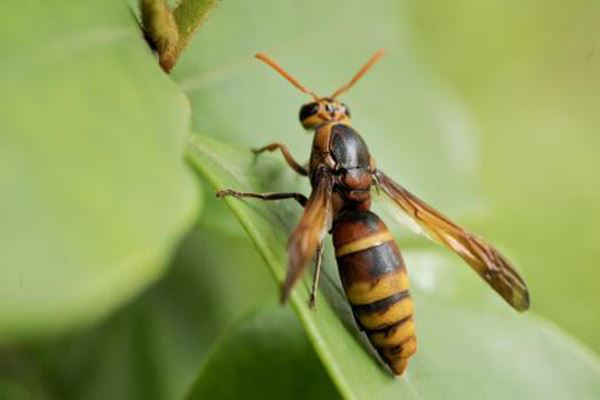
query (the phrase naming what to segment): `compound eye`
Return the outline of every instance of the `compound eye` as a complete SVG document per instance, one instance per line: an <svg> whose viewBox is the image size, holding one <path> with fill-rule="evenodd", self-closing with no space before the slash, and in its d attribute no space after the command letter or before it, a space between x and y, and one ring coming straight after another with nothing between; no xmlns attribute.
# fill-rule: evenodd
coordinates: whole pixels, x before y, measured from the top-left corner
<svg viewBox="0 0 600 400"><path fill-rule="evenodd" d="M319 104L315 102L314 102L303 105L301 108L299 116L300 121L302 121L308 118L313 115L317 114L319 110Z"/></svg>

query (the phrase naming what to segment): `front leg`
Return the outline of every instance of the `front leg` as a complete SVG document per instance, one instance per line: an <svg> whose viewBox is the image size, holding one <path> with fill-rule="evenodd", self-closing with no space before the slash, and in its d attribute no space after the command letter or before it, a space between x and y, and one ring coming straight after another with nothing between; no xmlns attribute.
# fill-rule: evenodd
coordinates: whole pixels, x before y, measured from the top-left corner
<svg viewBox="0 0 600 400"><path fill-rule="evenodd" d="M295 192L278 192L264 193L242 192L236 191L229 189L221 190L216 193L218 198L223 198L227 196L231 196L237 198L242 198L247 197L260 199L266 201L278 200L287 199L294 199L303 207L305 206L308 200L303 194Z"/></svg>
<svg viewBox="0 0 600 400"><path fill-rule="evenodd" d="M288 165L298 173L307 177L308 173L304 167L294 160L286 146L280 143L273 143L257 149L252 149L253 153L257 155L265 151L271 152L279 149Z"/></svg>

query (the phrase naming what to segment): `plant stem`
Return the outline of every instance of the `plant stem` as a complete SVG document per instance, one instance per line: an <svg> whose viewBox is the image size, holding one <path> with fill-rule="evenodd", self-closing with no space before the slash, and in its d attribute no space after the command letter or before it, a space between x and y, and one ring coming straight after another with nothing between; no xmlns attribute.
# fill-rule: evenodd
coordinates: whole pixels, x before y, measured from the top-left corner
<svg viewBox="0 0 600 400"><path fill-rule="evenodd" d="M174 17L167 5L165 0L139 0L139 4L141 12L143 29L147 39L150 44L157 52L159 56L159 62L164 71L169 72L175 64L178 54L179 31Z"/></svg>
<svg viewBox="0 0 600 400"><path fill-rule="evenodd" d="M175 65L179 56L192 39L194 33L204 22L219 0L182 0L172 13L165 0L138 0L142 16L142 25L147 39L151 46L158 52L160 65L167 74Z"/></svg>

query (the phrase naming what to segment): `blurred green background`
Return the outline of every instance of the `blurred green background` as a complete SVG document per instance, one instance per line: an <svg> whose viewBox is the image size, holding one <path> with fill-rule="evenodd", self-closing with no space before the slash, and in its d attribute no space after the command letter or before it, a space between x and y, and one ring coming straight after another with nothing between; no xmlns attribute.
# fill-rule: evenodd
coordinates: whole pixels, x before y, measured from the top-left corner
<svg viewBox="0 0 600 400"><path fill-rule="evenodd" d="M329 398L342 397L468 398L566 398L600 397L600 290L600 247L600 6L597 1L484 1L480 2L348 1L222 1L169 77L159 69L127 4L116 0L102 3L64 1L7 4L0 23L0 186L0 398L170 399L175 398ZM296 120L299 106L308 99L251 57L257 51L267 52L318 93L327 93L346 80L376 48L386 47L389 55L343 99L351 106L355 123L381 167L424 199L495 243L513 259L530 285L533 313L552 322L557 329L536 317L516 316L460 262L388 220L405 252L414 287L422 348L407 379L391 382L372 358L350 347L344 359L335 347L319 342L320 335L351 344L353 335L326 318L331 303L335 320L348 317L326 286L317 315L307 317L300 305L304 290L294 304L300 323L290 309L276 308L277 286L265 265L271 250L279 255L299 212L292 206L244 205L235 210L251 235L244 231L226 206L213 198L214 185L246 183L257 189L309 189L307 184L286 170L276 154L254 163L245 149L275 141L287 142L296 158L307 159L311 142ZM201 156L189 155L197 173L182 161L190 131L220 142ZM503 356L487 378L470 379L483 365L457 360L470 342L484 361ZM361 392L344 367L377 381ZM440 322L451 317L457 322L449 339L440 334ZM330 260L327 266L329 286L336 287L336 271ZM206 168L208 156L223 161Z"/></svg>

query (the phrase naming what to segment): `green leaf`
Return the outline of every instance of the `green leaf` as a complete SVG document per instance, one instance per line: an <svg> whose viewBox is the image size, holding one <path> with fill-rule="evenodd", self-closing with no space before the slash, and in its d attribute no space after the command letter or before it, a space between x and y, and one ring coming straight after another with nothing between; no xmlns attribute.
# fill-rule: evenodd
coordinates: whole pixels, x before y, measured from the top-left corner
<svg viewBox="0 0 600 400"><path fill-rule="evenodd" d="M46 345L34 354L38 359L28 361L44 372L44 387L49 388L54 398L92 399L178 399L187 393L197 374L198 367L204 360L214 343L230 325L253 309L276 300L276 288L248 237L221 233L200 226L188 234L182 242L167 273L159 282L129 304L95 327ZM209 198L206 203L208 207L218 199Z"/></svg>
<svg viewBox="0 0 600 400"><path fill-rule="evenodd" d="M298 321L289 310L269 307L248 315L236 324L219 343L203 364L198 377L186 399L232 399L236 398L263 399L337 399L339 395L326 374Z"/></svg>
<svg viewBox="0 0 600 400"><path fill-rule="evenodd" d="M217 5L219 0L181 0L173 12L174 17L178 28L179 34L178 53L180 54L193 38L196 31L200 28Z"/></svg>
<svg viewBox="0 0 600 400"><path fill-rule="evenodd" d="M3 54L0 63L0 216L0 336L7 340L53 334L97 319L129 299L161 274L171 250L197 211L197 188L180 157L187 129L189 108L185 99L158 67L129 9L120 0L101 3L57 2L14 3L3 6L0 27L0 45Z"/></svg>
<svg viewBox="0 0 600 400"><path fill-rule="evenodd" d="M5 352L0 349L0 399L17 400L34 400L32 399L45 400L50 398L45 394L45 389L41 383L39 376L35 376L37 371L24 363L13 353L9 352Z"/></svg>
<svg viewBox="0 0 600 400"><path fill-rule="evenodd" d="M18 384L7 380L0 376L0 399L21 400L32 400L37 398L40 399L39 394L37 394L37 397L30 392L27 387Z"/></svg>
<svg viewBox="0 0 600 400"><path fill-rule="evenodd" d="M600 352L600 296L599 283L600 237L600 170L598 161L600 114L596 111L600 100L600 64L597 21L600 17L600 3L594 0L584 0L576 5L530 2L496 2L492 5L463 0L450 3L415 2L414 12L418 35L423 44L423 54L430 60L444 80L449 81L475 114L482 131L482 158L485 162L480 181L498 216L485 230L511 247L515 257L527 272L536 311L557 322Z"/></svg>
<svg viewBox="0 0 600 400"><path fill-rule="evenodd" d="M413 283L418 336L420 345L418 353L411 361L407 374L400 378L393 377L373 355L363 337L356 330L347 304L342 294L333 262L326 262L321 294L316 311L311 311L307 305L309 283L307 278L292 292L291 303L324 365L343 396L356 399L397 397L410 398L508 398L515 397L533 399L592 398L600 395L600 363L595 355L553 326L532 314L519 315L510 309L472 273L457 260L433 250L414 250L405 253ZM216 189L231 187L242 190L263 190L276 184L270 163L255 160L248 150L235 148L200 135L194 135L189 142L188 158ZM252 239L278 281L282 280L286 263L285 242L298 216L297 205L226 199L228 204ZM463 296L462 283L466 276L479 285Z"/></svg>

